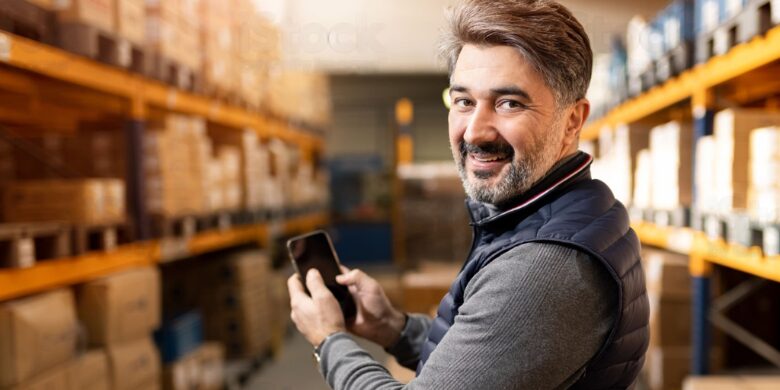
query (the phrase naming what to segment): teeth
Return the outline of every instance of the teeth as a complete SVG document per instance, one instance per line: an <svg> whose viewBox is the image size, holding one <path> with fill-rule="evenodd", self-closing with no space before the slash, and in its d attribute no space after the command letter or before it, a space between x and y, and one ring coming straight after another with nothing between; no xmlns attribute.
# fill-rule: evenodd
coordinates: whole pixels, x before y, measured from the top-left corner
<svg viewBox="0 0 780 390"><path fill-rule="evenodd" d="M475 156L473 156L473 158L480 162L492 162L501 160L505 158L505 156L482 157Z"/></svg>

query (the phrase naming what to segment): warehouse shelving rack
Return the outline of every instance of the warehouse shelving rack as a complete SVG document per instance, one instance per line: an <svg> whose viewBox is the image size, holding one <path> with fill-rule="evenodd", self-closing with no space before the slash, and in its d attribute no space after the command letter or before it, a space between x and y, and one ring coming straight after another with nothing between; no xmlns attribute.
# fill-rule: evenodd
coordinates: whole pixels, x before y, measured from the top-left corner
<svg viewBox="0 0 780 390"><path fill-rule="evenodd" d="M136 266L161 263L249 243L267 244L277 237L314 229L328 223L328 214L322 211L310 212L289 218L269 217L267 222L202 232L189 237L150 239L143 195L143 174L138 163L146 121L154 110L199 116L219 126L241 130L248 128L255 129L261 138L276 138L299 146L302 158L311 159L320 153L324 143L321 137L294 126L286 120L228 105L216 100L186 92L128 71L113 67L8 33L0 32L0 88L33 96L57 94L69 100L125 118L125 131L127 138L130 166L126 180L129 189L128 204L139 241L124 245L106 253L89 253L81 256L41 261L31 268L13 269L0 269L0 302L53 288L75 284ZM0 106L0 120L20 120L27 116L47 114L40 107L24 112ZM51 118L52 125L65 118Z"/></svg>
<svg viewBox="0 0 780 390"><path fill-rule="evenodd" d="M651 120L659 123L673 116L675 110L691 110L693 115L694 146L699 138L713 133L713 119L718 98L726 98L729 102L742 105L767 98L780 91L780 79L775 75L780 74L780 25L746 43L735 46L727 54L713 58L620 105L608 113L605 117L588 124L582 131L582 138L588 140L596 139L603 128ZM780 282L780 257L764 257L759 248L748 248L708 238L705 234L686 228L661 227L646 222L634 221L633 226L644 244L689 255L693 289L692 338L693 349L692 370L693 375L706 375L709 369L710 318L717 321L718 313L711 313L711 294L710 281L714 264L731 268L768 280ZM727 323L730 333L779 366L780 354L761 341ZM746 297L750 288L737 293L742 295L728 297L732 302Z"/></svg>

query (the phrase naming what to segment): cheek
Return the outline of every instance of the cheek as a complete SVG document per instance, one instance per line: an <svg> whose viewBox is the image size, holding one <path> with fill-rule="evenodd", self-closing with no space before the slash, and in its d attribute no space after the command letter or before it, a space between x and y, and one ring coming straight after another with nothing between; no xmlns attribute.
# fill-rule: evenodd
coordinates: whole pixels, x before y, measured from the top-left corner
<svg viewBox="0 0 780 390"><path fill-rule="evenodd" d="M448 134L450 145L454 147L460 144L461 141L465 132L464 120L460 118L456 115L451 112L448 117Z"/></svg>

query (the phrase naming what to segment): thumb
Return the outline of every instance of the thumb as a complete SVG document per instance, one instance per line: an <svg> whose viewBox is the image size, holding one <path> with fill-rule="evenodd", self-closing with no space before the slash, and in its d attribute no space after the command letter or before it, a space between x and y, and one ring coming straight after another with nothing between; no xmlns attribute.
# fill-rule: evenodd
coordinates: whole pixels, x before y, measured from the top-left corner
<svg viewBox="0 0 780 390"><path fill-rule="evenodd" d="M312 296L312 297L319 296L326 294L330 295L331 293L325 285L321 275L318 270L314 269L310 269L307 273L306 280L306 285Z"/></svg>
<svg viewBox="0 0 780 390"><path fill-rule="evenodd" d="M364 286L369 279L365 273L358 269L354 269L347 272L336 277L337 283L348 286L354 286L360 289Z"/></svg>

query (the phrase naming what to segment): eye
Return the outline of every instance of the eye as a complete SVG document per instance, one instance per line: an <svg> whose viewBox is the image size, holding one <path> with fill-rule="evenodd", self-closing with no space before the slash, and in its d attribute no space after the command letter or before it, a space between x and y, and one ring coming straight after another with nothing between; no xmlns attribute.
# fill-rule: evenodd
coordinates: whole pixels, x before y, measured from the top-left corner
<svg viewBox="0 0 780 390"><path fill-rule="evenodd" d="M515 100L511 100L507 99L508 100L503 100L499 101L498 106L498 107L503 109L514 110L526 108L527 106L520 102Z"/></svg>
<svg viewBox="0 0 780 390"><path fill-rule="evenodd" d="M473 106L473 101L470 99L461 97L457 97L453 99L453 106L463 108L465 108Z"/></svg>

